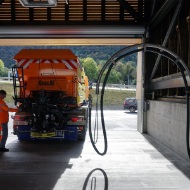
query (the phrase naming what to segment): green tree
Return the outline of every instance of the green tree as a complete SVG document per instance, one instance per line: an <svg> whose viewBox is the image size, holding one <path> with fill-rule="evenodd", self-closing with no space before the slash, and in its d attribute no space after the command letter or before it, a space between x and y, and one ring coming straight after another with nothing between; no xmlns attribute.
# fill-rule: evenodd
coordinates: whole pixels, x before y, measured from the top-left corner
<svg viewBox="0 0 190 190"><path fill-rule="evenodd" d="M122 76L121 73L116 71L117 70L112 69L108 78L108 82L107 80L108 83L113 83L117 84L123 82L121 80Z"/></svg>
<svg viewBox="0 0 190 190"><path fill-rule="evenodd" d="M128 85L132 84L131 82L132 80L134 84L134 79L136 79L136 68L137 67L133 66L134 62L127 62L126 65L125 64L123 68L124 74L123 72L124 80L125 84L129 84Z"/></svg>
<svg viewBox="0 0 190 190"><path fill-rule="evenodd" d="M121 74L121 82L124 83L125 77L125 71L124 73L125 69L125 65L121 62L118 62L115 67L115 70Z"/></svg>
<svg viewBox="0 0 190 190"><path fill-rule="evenodd" d="M112 68L111 72L109 74L107 81L107 83L118 84L118 83L122 83L121 77L122 79L122 74L121 73L116 71L116 70ZM106 69L104 73L103 74L101 82L103 82L106 74L108 70Z"/></svg>
<svg viewBox="0 0 190 190"><path fill-rule="evenodd" d="M4 63L0 58L0 70L4 69Z"/></svg>
<svg viewBox="0 0 190 190"><path fill-rule="evenodd" d="M0 76L3 77L7 77L8 75L8 68L4 67L4 63L0 58Z"/></svg>
<svg viewBox="0 0 190 190"><path fill-rule="evenodd" d="M84 68L85 72L85 73L88 77L90 81L95 82L96 82L97 78L97 64L94 60L93 58L88 57L84 59L81 59L81 62Z"/></svg>

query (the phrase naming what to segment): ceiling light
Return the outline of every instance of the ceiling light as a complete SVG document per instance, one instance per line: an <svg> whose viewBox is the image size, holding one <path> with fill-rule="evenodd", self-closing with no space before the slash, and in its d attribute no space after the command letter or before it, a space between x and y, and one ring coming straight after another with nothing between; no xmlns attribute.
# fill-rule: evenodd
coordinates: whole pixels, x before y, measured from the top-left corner
<svg viewBox="0 0 190 190"><path fill-rule="evenodd" d="M57 0L19 0L22 5L22 6L27 7L56 7L57 5Z"/></svg>

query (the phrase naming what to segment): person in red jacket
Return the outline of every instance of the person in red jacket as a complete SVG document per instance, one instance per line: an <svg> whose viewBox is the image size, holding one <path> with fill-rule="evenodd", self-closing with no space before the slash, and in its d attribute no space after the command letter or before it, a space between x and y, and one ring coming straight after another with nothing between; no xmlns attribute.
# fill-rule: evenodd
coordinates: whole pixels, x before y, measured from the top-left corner
<svg viewBox="0 0 190 190"><path fill-rule="evenodd" d="M0 90L0 123L2 127L2 137L0 141L0 152L6 152L10 150L6 148L5 149L5 145L8 137L8 126L9 116L9 112L16 112L17 110L17 108L9 108L6 103L5 103L3 99L6 97L6 91L2 90Z"/></svg>

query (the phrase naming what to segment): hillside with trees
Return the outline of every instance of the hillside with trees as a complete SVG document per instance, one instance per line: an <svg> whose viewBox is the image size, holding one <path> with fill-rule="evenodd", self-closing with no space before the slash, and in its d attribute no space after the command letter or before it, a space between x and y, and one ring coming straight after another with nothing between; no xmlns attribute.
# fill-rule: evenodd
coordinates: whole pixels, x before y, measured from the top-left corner
<svg viewBox="0 0 190 190"><path fill-rule="evenodd" d="M4 46L0 46L0 76L7 76L8 69L9 69L16 63L13 59L15 55L16 54L22 49L70 49L79 57L80 61L84 67L85 71L87 75L91 81L96 82L96 81L98 74L102 67L110 57L120 50L124 48L126 46L55 46ZM125 57L117 63L117 64L111 71L108 79L108 83L113 83L132 84L136 84L136 72L137 56L136 54L132 54L132 55Z"/></svg>

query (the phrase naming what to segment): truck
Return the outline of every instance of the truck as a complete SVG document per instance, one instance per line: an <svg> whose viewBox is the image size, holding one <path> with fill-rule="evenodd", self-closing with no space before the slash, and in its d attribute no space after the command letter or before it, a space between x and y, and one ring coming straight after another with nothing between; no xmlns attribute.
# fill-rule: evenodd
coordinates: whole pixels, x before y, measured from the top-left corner
<svg viewBox="0 0 190 190"><path fill-rule="evenodd" d="M17 135L18 140L53 139L77 141L78 140L85 140L86 133L88 125L90 93L88 78L85 74L85 72L77 56L69 49L23 49L14 56L16 63L12 68L12 73L14 93L13 97L15 104L18 108L18 110L12 118L13 120L13 134Z"/></svg>

